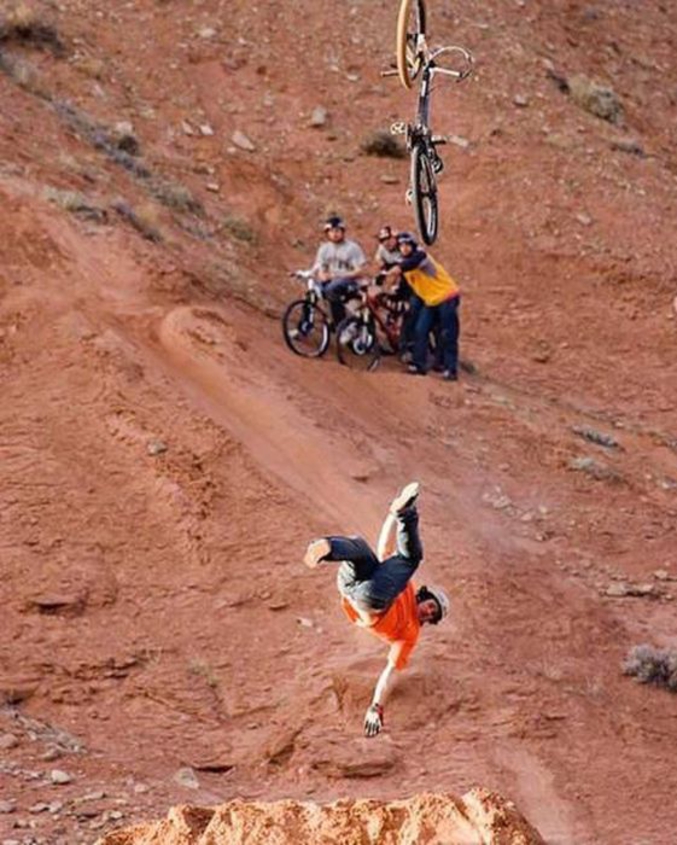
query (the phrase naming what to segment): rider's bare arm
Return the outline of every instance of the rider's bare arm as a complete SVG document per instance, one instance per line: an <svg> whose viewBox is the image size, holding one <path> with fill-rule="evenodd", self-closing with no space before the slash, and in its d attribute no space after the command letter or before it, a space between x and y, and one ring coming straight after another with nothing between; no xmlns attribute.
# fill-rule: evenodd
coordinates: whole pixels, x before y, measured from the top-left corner
<svg viewBox="0 0 677 845"><path fill-rule="evenodd" d="M389 659L385 667L379 677L373 693L372 705L377 705L384 706L387 696L388 686L392 673L395 669L395 664Z"/></svg>
<svg viewBox="0 0 677 845"><path fill-rule="evenodd" d="M364 732L367 737L372 737L377 735L383 727L384 723L384 704L386 699L388 687L391 675L395 668L395 664L389 659L377 682L371 703L365 715L364 726Z"/></svg>

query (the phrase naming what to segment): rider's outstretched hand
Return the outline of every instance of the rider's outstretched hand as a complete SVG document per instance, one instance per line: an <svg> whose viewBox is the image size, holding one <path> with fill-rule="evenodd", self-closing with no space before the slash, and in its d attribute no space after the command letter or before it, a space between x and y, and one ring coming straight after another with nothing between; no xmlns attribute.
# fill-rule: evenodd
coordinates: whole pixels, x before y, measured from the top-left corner
<svg viewBox="0 0 677 845"><path fill-rule="evenodd" d="M364 722L364 732L366 737L374 737L380 732L384 725L384 710L382 706L378 704L372 704L367 711Z"/></svg>

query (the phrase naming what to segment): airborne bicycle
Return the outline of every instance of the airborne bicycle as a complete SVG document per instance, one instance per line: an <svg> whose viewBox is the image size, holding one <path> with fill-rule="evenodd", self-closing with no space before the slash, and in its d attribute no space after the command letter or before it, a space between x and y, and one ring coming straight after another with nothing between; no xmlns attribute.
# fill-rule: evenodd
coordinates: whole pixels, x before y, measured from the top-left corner
<svg viewBox="0 0 677 845"><path fill-rule="evenodd" d="M416 79L420 77L416 115L413 123L397 122L391 126L391 133L405 135L407 149L410 155L410 188L406 197L412 201L417 226L424 242L429 246L436 241L439 225L439 215L436 177L442 172L444 165L436 149L447 142L447 137L433 134L430 124L431 100L434 78L439 75L448 77L460 82L469 77L473 69L473 55L461 46L448 46L431 49L427 41L427 14L424 0L401 0L398 17L396 47L397 73L403 86L410 90ZM447 67L439 63L448 60L459 66ZM386 71L384 75L394 75L396 71Z"/></svg>

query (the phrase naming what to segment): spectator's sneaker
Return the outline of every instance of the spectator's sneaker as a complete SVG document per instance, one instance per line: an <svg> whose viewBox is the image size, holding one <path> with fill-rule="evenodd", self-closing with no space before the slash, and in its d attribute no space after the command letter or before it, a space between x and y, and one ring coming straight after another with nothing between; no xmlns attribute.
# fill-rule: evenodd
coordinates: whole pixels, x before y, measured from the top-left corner
<svg viewBox="0 0 677 845"><path fill-rule="evenodd" d="M410 374L415 375L426 376L426 371L415 364L411 362L407 367L407 372Z"/></svg>
<svg viewBox="0 0 677 845"><path fill-rule="evenodd" d="M447 381L458 381L458 377L457 372L448 369L443 371L442 378Z"/></svg>
<svg viewBox="0 0 677 845"><path fill-rule="evenodd" d="M392 501L389 509L390 513L397 516L415 504L419 494L419 482L411 482L404 487L400 492Z"/></svg>

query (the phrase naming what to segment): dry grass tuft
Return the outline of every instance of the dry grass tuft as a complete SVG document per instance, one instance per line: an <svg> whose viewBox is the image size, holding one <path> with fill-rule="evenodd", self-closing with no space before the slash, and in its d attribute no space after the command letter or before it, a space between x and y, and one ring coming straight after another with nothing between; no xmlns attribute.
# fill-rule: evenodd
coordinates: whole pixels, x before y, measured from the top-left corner
<svg viewBox="0 0 677 845"><path fill-rule="evenodd" d="M258 238L256 232L245 218L234 215L227 215L223 220L219 229L226 232L234 238L252 245L256 243Z"/></svg>
<svg viewBox="0 0 677 845"><path fill-rule="evenodd" d="M152 204L148 203L140 206L136 209L132 208L126 201L120 199L112 202L112 207L122 218L126 220L146 239L154 243L160 243L163 239L162 235L159 228L159 216L157 210Z"/></svg>
<svg viewBox="0 0 677 845"><path fill-rule="evenodd" d="M67 211L97 222L104 222L107 218L106 210L94 204L83 194L77 191L58 189L50 186L43 189L43 197L49 202Z"/></svg>

